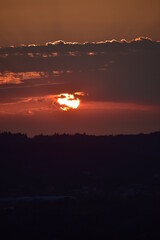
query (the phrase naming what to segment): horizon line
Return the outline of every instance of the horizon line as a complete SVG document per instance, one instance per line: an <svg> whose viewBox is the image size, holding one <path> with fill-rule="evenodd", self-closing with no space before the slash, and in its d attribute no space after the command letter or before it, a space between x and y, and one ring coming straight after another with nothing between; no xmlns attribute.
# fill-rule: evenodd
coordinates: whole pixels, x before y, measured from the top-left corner
<svg viewBox="0 0 160 240"><path fill-rule="evenodd" d="M51 134L45 134L41 133L33 135L34 136L29 136L29 134L22 132L16 132L6 131L0 132L0 138L3 135L10 135L14 136L19 135L27 137L29 139L33 139L37 137L53 137L57 136L59 137L63 136L70 137L80 136L91 137L109 137L126 136L136 136L145 135L145 136L158 134L159 136L160 134L160 130L156 130L158 131L144 132L130 133L126 133L108 134L104 134L100 135L94 134L87 134L86 132L80 133L77 132L73 133L60 133L56 132Z"/></svg>

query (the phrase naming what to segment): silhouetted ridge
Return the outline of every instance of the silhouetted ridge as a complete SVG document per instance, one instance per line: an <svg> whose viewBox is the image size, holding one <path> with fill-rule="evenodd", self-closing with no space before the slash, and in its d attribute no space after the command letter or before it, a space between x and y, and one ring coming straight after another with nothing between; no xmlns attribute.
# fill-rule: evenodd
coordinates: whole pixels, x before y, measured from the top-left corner
<svg viewBox="0 0 160 240"><path fill-rule="evenodd" d="M160 174L160 132L155 133L132 135L104 136L90 136L83 134L68 135L68 134L48 136L39 135L29 139L25 134L19 134L4 133L0 134L0 150L1 154L0 169L0 173L1 195L12 195L12 188L15 195L22 195L21 191L25 194L40 194L38 193L48 194L47 189L48 184L54 186L54 190L53 194L60 193L68 193L72 191L76 188L81 188L83 184L98 185L101 189L109 181L143 182L149 180L155 174ZM85 172L89 173L88 177L85 176Z"/></svg>
<svg viewBox="0 0 160 240"><path fill-rule="evenodd" d="M118 239L130 240L139 239L159 239L160 191L160 132L155 133L132 135L104 136L89 136L82 134L68 135L68 134L48 136L41 135L30 138L23 134L18 134L4 133L0 134L0 220L2 229L0 232L7 240L16 237L13 239L44 239L48 240L61 239L82 239Z"/></svg>

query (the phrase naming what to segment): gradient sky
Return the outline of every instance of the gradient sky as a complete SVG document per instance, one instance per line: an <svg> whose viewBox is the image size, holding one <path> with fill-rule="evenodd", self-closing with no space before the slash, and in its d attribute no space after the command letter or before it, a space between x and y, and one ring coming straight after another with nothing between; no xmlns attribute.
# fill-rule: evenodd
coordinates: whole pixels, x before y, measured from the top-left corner
<svg viewBox="0 0 160 240"><path fill-rule="evenodd" d="M109 1L88 1L40 0L16 1L6 0L1 2L0 15L0 28L1 32L0 47L0 131L22 132L32 136L41 133L47 134L85 132L89 134L109 134L132 133L160 131L160 83L159 79L160 73L160 33L159 29L160 19L159 13L160 2L155 0L149 1L136 0L132 1L121 0ZM72 109L65 104L59 104L65 101L65 97L69 99L69 104L74 103L78 108Z"/></svg>
<svg viewBox="0 0 160 240"><path fill-rule="evenodd" d="M6 0L1 0L0 13L0 46L18 45L22 43L28 44L32 43L41 44L49 41L53 41L61 39L65 41L76 41L80 42L89 41L96 41L116 39L120 40L123 38L130 40L140 36L147 36L155 40L160 39L160 33L159 29L160 23L160 13L159 15L160 4L160 0L82 0L80 1L70 0Z"/></svg>
<svg viewBox="0 0 160 240"><path fill-rule="evenodd" d="M160 58L160 43L147 38L139 38L129 42L124 41L119 42L115 41L109 41L105 42L80 44L62 42L62 41L50 43L43 45L29 45L18 47L0 48L0 121L1 131L9 130L13 132L21 131L26 132L31 135L42 133L50 134L56 132L61 133L68 132L66 133L85 132L91 134L106 134L148 132L159 130L160 122L160 80L159 82L160 70L159 66ZM67 111L62 111L61 105L58 103L58 99L65 99L64 93L72 94L69 98L73 97L80 100L80 106L76 109L71 109ZM64 105L63 108L68 107Z"/></svg>

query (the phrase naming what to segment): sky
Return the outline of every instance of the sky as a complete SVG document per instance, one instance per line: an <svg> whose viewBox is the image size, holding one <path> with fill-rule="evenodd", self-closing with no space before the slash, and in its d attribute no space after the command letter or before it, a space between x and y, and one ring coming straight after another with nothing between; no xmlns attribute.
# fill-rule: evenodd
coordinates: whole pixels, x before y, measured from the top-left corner
<svg viewBox="0 0 160 240"><path fill-rule="evenodd" d="M83 0L79 1L71 0L7 0L1 0L0 13L0 46L4 47L4 46L35 43L38 44L43 44L46 42L59 40L84 42L87 41L91 42L94 41L102 41L114 39L119 40L124 39L131 40L140 36L146 36L156 40L160 39L160 33L159 29L160 23L159 11L160 7L160 0Z"/></svg>
<svg viewBox="0 0 160 240"><path fill-rule="evenodd" d="M32 136L38 134L71 133L83 133L100 135L109 134L124 134L160 131L160 83L159 79L160 73L160 36L159 27L160 19L159 12L160 2L155 0L149 1L127 1L123 0L115 1L91 0L82 1L44 0L20 1L2 0L0 10L0 29L1 33L0 46L0 131L22 132Z"/></svg>

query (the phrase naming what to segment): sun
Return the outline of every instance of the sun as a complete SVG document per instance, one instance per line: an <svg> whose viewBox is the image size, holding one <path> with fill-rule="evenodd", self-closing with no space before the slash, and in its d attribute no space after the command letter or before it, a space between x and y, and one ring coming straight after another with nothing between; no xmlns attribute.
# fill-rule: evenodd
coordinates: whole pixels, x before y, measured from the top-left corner
<svg viewBox="0 0 160 240"><path fill-rule="evenodd" d="M80 104L80 100L79 99L76 95L77 94L73 94L63 93L59 95L58 94L57 102L60 106L60 109L64 111L67 111L71 109L76 109L78 108Z"/></svg>

